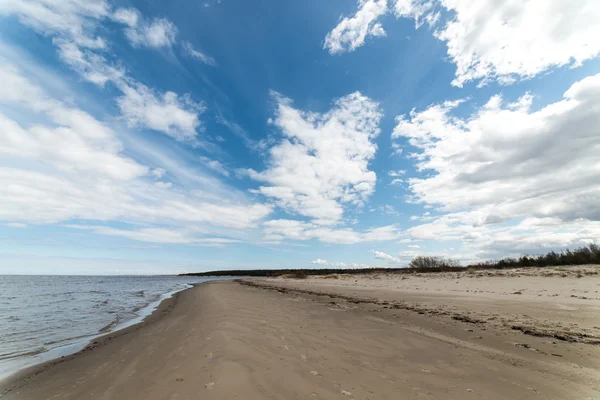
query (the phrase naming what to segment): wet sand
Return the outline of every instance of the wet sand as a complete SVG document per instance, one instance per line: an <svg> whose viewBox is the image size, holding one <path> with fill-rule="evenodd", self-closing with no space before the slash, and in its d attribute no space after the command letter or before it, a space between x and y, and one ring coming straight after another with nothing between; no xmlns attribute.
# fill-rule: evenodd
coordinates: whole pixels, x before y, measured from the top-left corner
<svg viewBox="0 0 600 400"><path fill-rule="evenodd" d="M473 319L456 319L454 314L430 313L411 306L405 298L410 292L345 287L341 279L325 279L320 282L274 279L270 280L248 280L243 284L230 281L205 284L183 292L166 303L144 323L100 340L89 349L71 357L33 369L5 383L2 399L174 399L487 399L596 399L598 395L600 359L600 345L527 334ZM446 294L446 304L461 308L469 296Z"/></svg>

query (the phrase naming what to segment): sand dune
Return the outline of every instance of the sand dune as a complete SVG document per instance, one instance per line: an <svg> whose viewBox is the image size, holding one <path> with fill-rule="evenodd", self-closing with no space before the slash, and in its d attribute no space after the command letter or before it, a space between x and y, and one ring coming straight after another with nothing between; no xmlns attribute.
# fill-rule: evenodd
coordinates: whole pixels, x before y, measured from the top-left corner
<svg viewBox="0 0 600 400"><path fill-rule="evenodd" d="M456 307L456 314L472 315L471 309L458 311L473 295L442 293L447 299L424 300L436 291L433 284L426 295L366 286L369 280L380 286L385 279L370 279L366 277L296 281L278 279L210 283L183 292L142 325L120 334L107 337L89 350L6 383L3 399L398 399L585 399L597 396L600 361L600 346L545 337L531 336L487 322L453 319L454 314L437 314L410 308L410 303L417 300L403 296L422 296L418 303L425 308L441 306ZM541 303L532 307L542 309L543 302L520 296L521 305ZM576 309L581 299L568 299ZM478 292L476 296L484 298L487 294Z"/></svg>

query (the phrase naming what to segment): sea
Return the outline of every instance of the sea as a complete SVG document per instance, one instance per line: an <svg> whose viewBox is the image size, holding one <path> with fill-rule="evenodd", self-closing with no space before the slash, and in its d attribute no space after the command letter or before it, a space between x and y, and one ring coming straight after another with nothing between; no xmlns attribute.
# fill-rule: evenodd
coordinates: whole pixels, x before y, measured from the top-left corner
<svg viewBox="0 0 600 400"><path fill-rule="evenodd" d="M82 349L93 339L103 334L121 329L141 321L155 309L161 301L194 284L215 279L208 278L167 276L0 276L0 380L27 367L76 352Z"/></svg>

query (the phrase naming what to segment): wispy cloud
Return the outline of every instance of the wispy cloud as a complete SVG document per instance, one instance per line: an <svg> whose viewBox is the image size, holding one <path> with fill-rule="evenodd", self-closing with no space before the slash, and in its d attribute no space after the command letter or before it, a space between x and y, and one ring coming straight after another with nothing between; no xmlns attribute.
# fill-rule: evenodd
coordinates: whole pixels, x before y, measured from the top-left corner
<svg viewBox="0 0 600 400"><path fill-rule="evenodd" d="M205 64L212 66L216 66L218 65L215 59L205 54L197 49L189 42L186 41L182 43L182 47L185 55L189 56L202 62Z"/></svg>

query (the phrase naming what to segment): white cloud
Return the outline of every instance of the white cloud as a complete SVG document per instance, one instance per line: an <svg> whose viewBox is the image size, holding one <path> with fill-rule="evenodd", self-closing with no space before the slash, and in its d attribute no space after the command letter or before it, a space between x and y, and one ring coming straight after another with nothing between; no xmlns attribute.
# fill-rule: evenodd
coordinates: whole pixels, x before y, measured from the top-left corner
<svg viewBox="0 0 600 400"><path fill-rule="evenodd" d="M520 256L524 254L535 255L568 248L576 248L587 244L591 242L600 243L600 221L577 220L572 222L564 222L557 218L540 218L532 217L523 219L516 223L500 224L476 225L477 216L473 213L453 213L438 218L431 222L408 229L407 233L414 240L427 240L436 243L443 241L459 241L461 245L460 250L448 252L443 256L459 259L466 263L474 262L488 259L497 259L509 256Z"/></svg>
<svg viewBox="0 0 600 400"><path fill-rule="evenodd" d="M447 10L453 12L454 17L435 35L447 44L449 57L457 66L456 77L452 84L460 87L467 81L496 79L502 83L511 83L520 78L530 78L553 67L567 65L573 67L579 66L583 61L596 57L600 52L600 44L597 39L600 35L600 3L595 0L582 0L575 2L566 2L562 0L533 0L517 2L499 2L491 0L473 2L468 0L448 0L441 3Z"/></svg>
<svg viewBox="0 0 600 400"><path fill-rule="evenodd" d="M110 4L104 0L75 0L53 1L19 0L20 1L0 0L0 14L11 15L16 15L22 23L45 35L58 37L62 39L69 39L79 46L86 48L101 49L106 47L106 43L102 38L95 36L96 22L106 18L110 15Z"/></svg>
<svg viewBox="0 0 600 400"><path fill-rule="evenodd" d="M369 170L368 162L374 157L377 148L373 141L379 133L378 125L382 115L377 103L357 92L335 100L333 109L324 114L304 112L294 108L290 100L276 95L277 109L272 123L280 129L284 136L280 142L269 149L268 169L262 172L248 170L249 177L269 184L259 188L257 192L274 199L278 205L288 211L312 218L318 223L326 225L335 223L342 218L345 205L361 206L374 191L376 180L375 172Z"/></svg>
<svg viewBox="0 0 600 400"><path fill-rule="evenodd" d="M68 228L90 230L97 234L127 238L133 240L151 243L166 244L182 244L215 247L221 247L232 244L239 243L240 240L228 238L216 237L199 237L193 229L150 228L145 228L134 230L117 229L103 226L77 225L64 225Z"/></svg>
<svg viewBox="0 0 600 400"><path fill-rule="evenodd" d="M75 42L59 39L54 41L58 48L59 56L63 61L76 71L86 80L100 86L104 86L108 82L121 80L125 75L125 71L122 67L110 65L107 61L104 56L79 46Z"/></svg>
<svg viewBox="0 0 600 400"><path fill-rule="evenodd" d="M41 89L32 84L13 67L6 64L0 67L0 81L9 83L8 93L0 96L0 102L13 103L45 114L55 126L34 125L27 130L11 119L0 114L0 136L2 140L0 147L0 154L12 157L23 157L41 160L65 172L75 172L101 176L117 180L129 180L146 174L148 169L128 158L120 156L122 146L111 130L85 112L65 106L62 102L47 98Z"/></svg>
<svg viewBox="0 0 600 400"><path fill-rule="evenodd" d="M27 224L19 223L8 223L4 225L10 227L14 228L23 229L24 229L28 227L28 225Z"/></svg>
<svg viewBox="0 0 600 400"><path fill-rule="evenodd" d="M152 170L151 173L155 178L160 179L165 175L166 171L162 168L159 167Z"/></svg>
<svg viewBox="0 0 600 400"><path fill-rule="evenodd" d="M513 103L506 104L500 95L492 97L488 103L474 112L471 116L460 118L452 115L459 102L445 102L398 118L393 138L407 138L410 144L419 150L415 155L417 170L428 172L426 177L407 179L415 201L434 207L447 214L436 218L425 216L433 222L411 228L407 231L413 238L428 240L459 240L470 243L474 251L482 251L481 244L488 243L492 248L497 245L490 235L505 224L517 224L525 220L547 221L542 232L538 230L528 234L535 236L536 246L528 244L530 250L546 248L544 243L568 245L583 240L599 240L600 206L596 200L600 197L600 137L596 134L600 122L600 74L588 77L572 85L564 94L563 99L534 111L531 107L532 97L529 93ZM502 228L501 232L514 238L510 243L517 245L516 238L526 238L526 231L514 232Z"/></svg>
<svg viewBox="0 0 600 400"><path fill-rule="evenodd" d="M364 44L367 36L385 36L385 32L381 24L377 20L388 11L387 0L359 0L357 12L351 17L344 17L333 30L327 34L324 45L324 49L326 49L332 54L348 51L352 51Z"/></svg>
<svg viewBox="0 0 600 400"><path fill-rule="evenodd" d="M398 177L403 176L405 175L407 171L405 170L391 170L389 171L388 172L388 176L393 177Z"/></svg>
<svg viewBox="0 0 600 400"><path fill-rule="evenodd" d="M217 66L217 63L215 59L209 56L194 48L192 44L186 41L182 43L183 49L185 54L202 62L205 64L212 66Z"/></svg>
<svg viewBox="0 0 600 400"><path fill-rule="evenodd" d="M233 133L240 138L244 142L245 146L252 150L261 150L259 144L255 140L251 138L247 131L237 123L230 121L224 118L221 114L217 114L216 118L216 122L226 127Z"/></svg>
<svg viewBox="0 0 600 400"><path fill-rule="evenodd" d="M313 261L312 260L311 264L324 265L329 266L335 268L352 268L356 269L361 268L370 268L370 266L365 264L356 263L334 262L329 262L326 260L321 259L317 259Z"/></svg>
<svg viewBox="0 0 600 400"><path fill-rule="evenodd" d="M198 116L204 112L206 106L192 100L189 95L179 95L170 91L163 92L149 88L129 76L122 65L108 61L108 45L102 38L96 35L103 21L111 19L127 25L126 34L134 46L161 47L170 46L174 43L177 29L171 22L163 18L149 21L135 8L119 8L113 12L109 3L105 1L77 0L68 0L55 2L22 0L16 2L0 0L0 14L16 15L22 23L31 27L40 33L53 37L53 42L57 47L60 58L86 80L102 87L111 82L124 94L116 100L123 115L129 125L156 130L183 141L190 141L196 138L196 129L202 129Z"/></svg>
<svg viewBox="0 0 600 400"><path fill-rule="evenodd" d="M394 240L400 237L401 233L400 229L395 225L389 225L387 226L380 227L368 229L362 236L362 241L383 241Z"/></svg>
<svg viewBox="0 0 600 400"><path fill-rule="evenodd" d="M600 37L600 3L595 0L566 1L562 0L536 0L499 2L495 0L396 0L393 9L397 18L415 18L417 29L425 22L434 29L434 36L446 44L448 57L457 67L455 78L451 84L460 87L470 81L479 81L481 86L492 80L509 85L521 79L528 79L558 66L578 67L585 61L597 57L600 53L600 42L595 38ZM325 47L332 53L354 50L364 44L366 36L383 36L384 32L379 19L388 12L385 1L378 2L362 0L354 18L344 18L326 38Z"/></svg>
<svg viewBox="0 0 600 400"><path fill-rule="evenodd" d="M170 182L164 182L160 181L155 183L155 186L162 189L167 189L172 187L172 183Z"/></svg>
<svg viewBox="0 0 600 400"><path fill-rule="evenodd" d="M191 141L196 137L197 131L202 126L197 116L206 110L204 104L194 102L189 95L180 96L173 92L157 93L146 86L138 83L134 85L120 84L123 95L116 100L124 118L129 126L137 126L162 132L180 141Z"/></svg>
<svg viewBox="0 0 600 400"><path fill-rule="evenodd" d="M418 245L409 245L406 247L414 249L418 249L421 247Z"/></svg>
<svg viewBox="0 0 600 400"><path fill-rule="evenodd" d="M371 252L377 260L378 259L383 260L388 262L391 263L400 263L403 261L398 258L382 252L375 250L371 250Z"/></svg>
<svg viewBox="0 0 600 400"><path fill-rule="evenodd" d="M503 221L514 218L531 216L542 217L558 217L566 221L581 218L600 220L600 206L593 199L599 196L600 160L597 155L600 150L600 137L595 133L600 120L600 74L576 82L564 95L564 99L536 111L530 109L531 95L524 96L515 103L504 105L501 97L495 96L483 107L466 119L454 117L450 114L458 104L450 102L432 106L421 112L412 111L409 116L399 117L392 138L406 137L409 143L419 149L417 165L418 170L432 170L435 174L425 178L411 178L407 180L417 200L427 204L440 206L444 211L456 211L468 208L480 212L480 224Z"/></svg>
<svg viewBox="0 0 600 400"><path fill-rule="evenodd" d="M425 21L432 27L439 19L440 13L434 9L435 4L435 0L396 0L394 7L394 12L397 18L405 17L406 18L414 18L417 29L422 26Z"/></svg>
<svg viewBox="0 0 600 400"><path fill-rule="evenodd" d="M143 17L137 9L133 8L117 8L112 15L112 19L133 28L137 26L139 21L143 19Z"/></svg>
<svg viewBox="0 0 600 400"><path fill-rule="evenodd" d="M121 16L122 21L130 27L125 29L125 35L132 46L137 48L144 47L160 49L160 48L171 47L175 42L178 31L176 27L172 22L165 18L156 18L150 21L138 17L135 19L135 25L130 25L134 20L130 15L124 18Z"/></svg>
<svg viewBox="0 0 600 400"><path fill-rule="evenodd" d="M362 242L386 241L398 239L402 234L400 230L394 225L372 228L362 233L349 228L339 228L335 229L308 222L284 219L266 221L264 225L265 239L271 241L294 240L307 240L316 239L326 243L347 244L352 244Z"/></svg>
<svg viewBox="0 0 600 400"><path fill-rule="evenodd" d="M389 205L386 204L377 208L383 213L390 216L399 216L400 214L393 206Z"/></svg>
<svg viewBox="0 0 600 400"><path fill-rule="evenodd" d="M85 112L48 96L44 89L31 82L15 67L3 62L0 66L0 81L5 82L5 90L0 93L0 103L13 114L26 120L21 122L0 112L0 186L4 188L0 193L0 220L10 223L47 224L70 220L108 221L115 220L133 223L154 224L159 223L175 230L182 226L197 225L209 230L205 236L213 232L250 229L271 212L270 206L247 202L234 190L225 191L224 196L216 198L213 189L205 193L203 188L209 188L207 178L201 179L198 190L173 189L168 182L157 186L152 177L162 179L166 174L161 167L151 170L123 153L123 147L114 130ZM127 234L141 239L145 230ZM199 238L206 242L208 238Z"/></svg>
<svg viewBox="0 0 600 400"><path fill-rule="evenodd" d="M230 176L230 173L221 162L217 160L213 160L207 157L199 157L199 158L207 167L213 171L218 173L221 175L228 177Z"/></svg>
<svg viewBox="0 0 600 400"><path fill-rule="evenodd" d="M107 62L104 56L89 50L82 49L73 42L60 40L55 40L61 59L74 69L85 79L100 86L104 86L107 82L111 82L124 94L117 98L117 103L122 114L128 125L160 131L180 141L191 141L196 138L197 130L203 130L199 117L206 109L203 103L199 103L192 100L190 95L179 95L170 91L165 92L154 90L142 84L127 76L124 68L120 66L114 66Z"/></svg>

